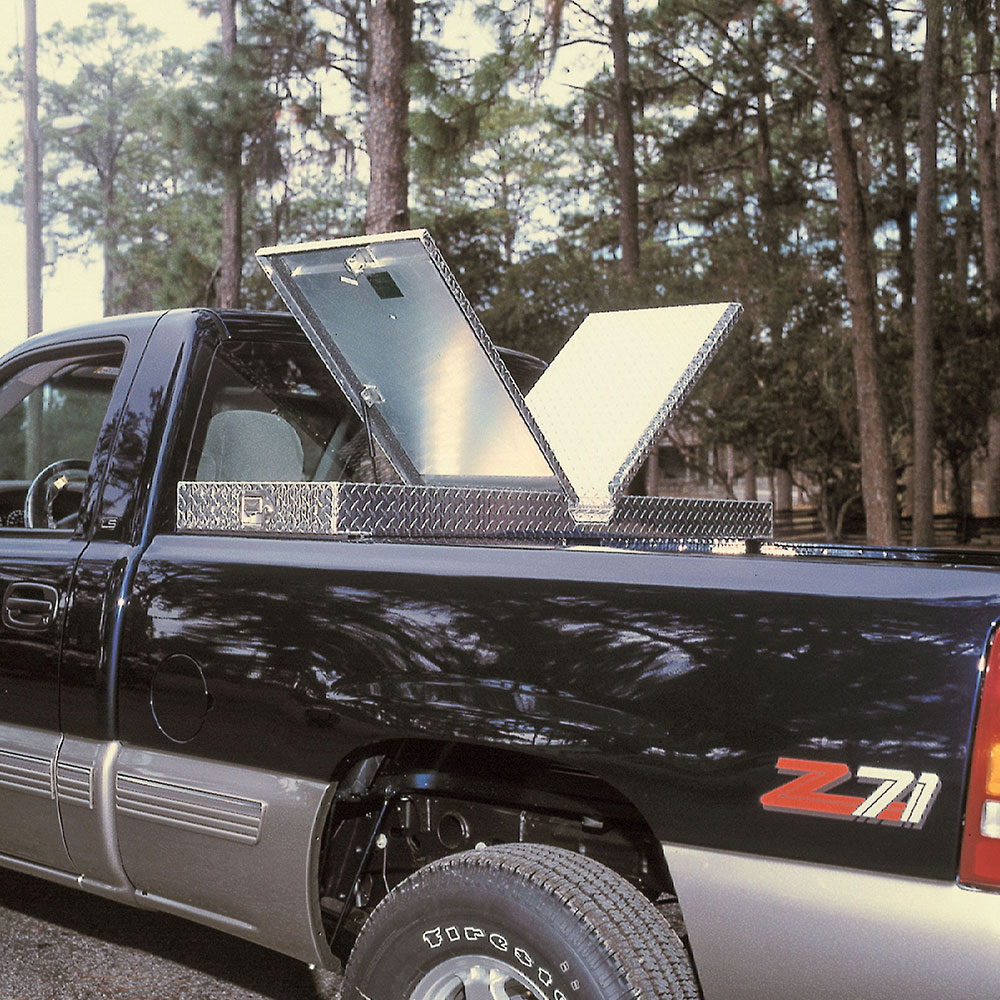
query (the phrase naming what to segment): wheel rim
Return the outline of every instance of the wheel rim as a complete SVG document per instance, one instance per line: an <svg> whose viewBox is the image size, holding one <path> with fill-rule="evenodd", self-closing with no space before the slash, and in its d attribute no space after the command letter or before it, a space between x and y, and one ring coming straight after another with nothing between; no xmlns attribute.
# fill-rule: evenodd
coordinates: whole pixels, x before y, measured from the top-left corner
<svg viewBox="0 0 1000 1000"><path fill-rule="evenodd" d="M408 1000L544 1000L543 994L515 967L493 957L481 955L466 955L450 959L435 967L420 980Z"/></svg>

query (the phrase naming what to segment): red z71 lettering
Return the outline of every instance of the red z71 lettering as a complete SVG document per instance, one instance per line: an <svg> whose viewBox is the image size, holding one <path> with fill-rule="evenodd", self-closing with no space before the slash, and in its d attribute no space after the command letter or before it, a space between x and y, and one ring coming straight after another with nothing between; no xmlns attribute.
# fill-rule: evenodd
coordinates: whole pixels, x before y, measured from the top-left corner
<svg viewBox="0 0 1000 1000"><path fill-rule="evenodd" d="M798 776L761 796L760 803L765 810L770 811L876 823L921 829L940 788L940 780L937 774L923 772L918 779L913 772L897 769L863 766L853 775L847 764L782 757L777 762L778 773ZM847 783L853 778L861 784L877 785L868 796L832 794L831 790Z"/></svg>

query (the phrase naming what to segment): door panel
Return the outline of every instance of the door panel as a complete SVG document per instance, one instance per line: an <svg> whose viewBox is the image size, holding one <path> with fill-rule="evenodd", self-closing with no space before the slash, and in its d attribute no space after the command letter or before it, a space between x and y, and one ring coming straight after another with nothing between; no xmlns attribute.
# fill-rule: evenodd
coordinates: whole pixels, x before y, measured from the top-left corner
<svg viewBox="0 0 1000 1000"><path fill-rule="evenodd" d="M84 547L84 542L65 537L48 537L44 534L21 531L0 534L0 595L4 595L4 611L0 625L0 722L59 731L58 699L59 646L66 605L65 599L75 564ZM54 593L58 605L47 624L41 625L29 611L15 608L8 613L8 606L18 602L17 596L34 594Z"/></svg>
<svg viewBox="0 0 1000 1000"><path fill-rule="evenodd" d="M120 370L122 344L94 342L60 349L44 348L8 365L0 375L0 720L0 853L64 870L74 870L64 843L59 816L56 762L62 737L59 702L61 646L75 569L88 543L82 513L100 478L101 464L94 454Z"/></svg>
<svg viewBox="0 0 1000 1000"><path fill-rule="evenodd" d="M52 537L45 533L22 531L0 534L0 595L8 595L0 629L0 852L63 869L71 868L60 829L55 791L54 764L60 741L58 702L60 636L65 615L66 597L74 566L86 543L69 537ZM47 624L41 625L29 607L8 609L17 594L55 593L57 605Z"/></svg>

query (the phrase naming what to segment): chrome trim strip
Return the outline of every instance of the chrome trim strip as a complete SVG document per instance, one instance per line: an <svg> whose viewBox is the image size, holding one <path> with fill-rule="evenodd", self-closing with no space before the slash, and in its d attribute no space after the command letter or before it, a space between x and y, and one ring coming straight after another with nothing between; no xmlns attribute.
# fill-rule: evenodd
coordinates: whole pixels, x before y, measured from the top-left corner
<svg viewBox="0 0 1000 1000"><path fill-rule="evenodd" d="M17 791L38 794L48 798L54 798L52 770L53 759L7 750L0 750L0 785Z"/></svg>
<svg viewBox="0 0 1000 1000"><path fill-rule="evenodd" d="M664 843L663 850L683 912L705 1000L843 1000L850 997L884 1000L938 1000L948 997L982 1000L997 995L997 946L1000 939L1000 893L968 892L957 885Z"/></svg>
<svg viewBox="0 0 1000 1000"><path fill-rule="evenodd" d="M198 788L148 779L119 772L116 783L116 806L118 811L139 818L246 844L256 844L260 838L264 812L264 802L202 790Z"/></svg>
<svg viewBox="0 0 1000 1000"><path fill-rule="evenodd" d="M57 794L60 802L71 802L85 806L90 809L94 807L93 768L58 761L56 767L56 784Z"/></svg>

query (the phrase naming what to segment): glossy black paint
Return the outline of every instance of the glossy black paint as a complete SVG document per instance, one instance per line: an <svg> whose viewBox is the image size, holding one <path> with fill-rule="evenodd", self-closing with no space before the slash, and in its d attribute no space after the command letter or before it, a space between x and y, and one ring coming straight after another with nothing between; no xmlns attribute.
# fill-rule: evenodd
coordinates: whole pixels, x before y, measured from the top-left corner
<svg viewBox="0 0 1000 1000"><path fill-rule="evenodd" d="M395 739L456 740L515 751L597 774L625 794L641 811L659 839L926 876L952 878L960 828L965 758L983 640L1000 604L995 572L935 567L718 556L160 535L145 554L130 597L121 678L121 733L127 742L167 748L149 712L149 685L159 662L182 653L200 662L213 703L202 728L181 752L323 778L358 747ZM922 831L763 812L758 797L781 782L774 764L781 755L937 772L944 786Z"/></svg>
<svg viewBox="0 0 1000 1000"><path fill-rule="evenodd" d="M77 568L63 646L60 697L63 732L93 739L115 739L117 732L117 671L124 602L141 555L152 536L156 497L160 494L181 429L178 413L189 403L187 395L197 383L193 360L209 352L211 341L218 336L218 320L205 310L153 316L145 337L129 353L142 363L131 372L127 398L110 414L97 448L106 470L99 489L89 493L88 502L93 509L92 540Z"/></svg>
<svg viewBox="0 0 1000 1000"><path fill-rule="evenodd" d="M969 731L973 717L981 647L1000 606L997 570L890 562L585 550L175 535L172 508L212 349L224 336L301 337L290 318L219 314L202 310L101 325L100 336L124 330L135 365L127 399L113 412L97 453L106 473L88 487L88 524L76 542L82 555L69 595L62 653L61 726L66 733L325 779L350 757L389 739L476 744L594 773L629 797L660 839L945 879L954 877ZM758 797L782 782L774 767L779 755L938 772L943 788L922 831L763 812ZM157 727L150 701L157 671L174 654L195 660L207 686L201 725L185 727L191 691L160 686L157 702L187 741L175 744ZM7 561L29 555L15 535L0 530Z"/></svg>
<svg viewBox="0 0 1000 1000"><path fill-rule="evenodd" d="M24 531L0 538L0 597L5 596L12 585L30 583L52 587L58 596L58 611L48 628L25 630L6 624L0 625L0 722L58 731L59 641L67 603L66 598L75 563L84 546L66 533L31 533Z"/></svg>
<svg viewBox="0 0 1000 1000"><path fill-rule="evenodd" d="M54 358L72 358L103 352L125 350L120 373L110 400L107 418L96 448L84 496L77 531L33 531L17 529L0 530L0 595L15 581L39 582L54 587L58 595L58 614L50 628L29 634L0 625L0 721L56 732L61 730L59 694L60 654L64 626L73 608L72 585L76 566L95 527L97 503L119 421L148 336L155 318L146 315L96 323L76 330L72 335L51 335L34 338L6 356L0 369L0 382L5 382L21 369Z"/></svg>

